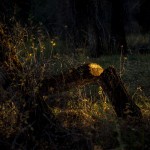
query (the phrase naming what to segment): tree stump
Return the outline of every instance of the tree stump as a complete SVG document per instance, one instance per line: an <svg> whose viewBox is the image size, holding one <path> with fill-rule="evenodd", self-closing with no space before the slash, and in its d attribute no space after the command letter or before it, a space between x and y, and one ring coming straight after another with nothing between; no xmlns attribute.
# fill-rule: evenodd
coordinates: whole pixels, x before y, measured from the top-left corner
<svg viewBox="0 0 150 150"><path fill-rule="evenodd" d="M105 93L108 97L118 117L125 118L128 116L141 117L142 117L142 115L140 109L134 102L131 97L128 93L124 86L123 82L117 73L115 69L116 68L110 67L105 70L97 64L91 63L92 64L87 64L80 66L77 68L73 68L64 73L61 74L50 78L46 78L42 81L42 85L39 91L40 91L41 95L45 95L52 94L70 89L71 88L81 86L92 83L98 83L103 89Z"/></svg>

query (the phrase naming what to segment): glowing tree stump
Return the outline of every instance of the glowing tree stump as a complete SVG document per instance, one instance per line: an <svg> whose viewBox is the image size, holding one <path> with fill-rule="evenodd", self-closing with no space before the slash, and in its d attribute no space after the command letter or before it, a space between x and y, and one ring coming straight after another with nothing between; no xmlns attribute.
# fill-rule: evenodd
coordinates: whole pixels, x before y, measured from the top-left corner
<svg viewBox="0 0 150 150"><path fill-rule="evenodd" d="M42 81L42 85L40 89L41 94L46 95L48 94L46 93L56 93L57 91L61 92L69 89L75 87L97 82L103 89L105 93L108 97L118 117L126 118L128 116L141 117L142 115L139 107L133 102L131 97L127 92L121 79L114 68L110 67L104 70L104 69L97 64L96 64L90 63L92 64L87 64L80 66L77 68L70 69L69 71L56 76L54 76L51 78L47 78Z"/></svg>

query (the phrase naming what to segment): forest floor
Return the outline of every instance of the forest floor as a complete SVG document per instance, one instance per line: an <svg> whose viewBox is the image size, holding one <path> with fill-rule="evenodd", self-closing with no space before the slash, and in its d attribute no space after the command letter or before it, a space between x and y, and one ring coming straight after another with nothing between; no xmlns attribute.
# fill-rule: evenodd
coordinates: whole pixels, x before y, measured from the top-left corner
<svg viewBox="0 0 150 150"><path fill-rule="evenodd" d="M67 96L64 95L57 99L57 102L63 103L63 107L60 108L56 103L54 109L54 113L59 120L61 121L63 126L71 128L78 128L84 131L85 135L93 140L94 146L94 150L106 150L110 149L117 150L146 150L150 149L149 138L150 140L150 59L150 55L130 55L123 58L124 60L121 66L121 59L119 55L115 55L113 56L103 56L97 59L87 59L80 56L80 62L94 62L99 64L103 67L106 68L111 65L113 65L121 75L122 80L125 84L125 86L132 98L141 109L143 115L143 119L139 121L139 120L129 118L126 120L122 120L117 118L106 95L103 92L101 88L96 85L91 85L84 87L80 89L75 89L72 91L68 92Z"/></svg>
<svg viewBox="0 0 150 150"><path fill-rule="evenodd" d="M92 59L81 55L76 57L76 60L74 57L70 57L66 55L62 56L56 55L49 63L49 68L46 68L47 72L50 72L50 74L58 74L63 71L81 64L88 63L97 63L104 68L106 68L111 65L113 65L121 76L126 88L134 101L141 109L143 116L141 120L134 118L128 118L125 120L116 117L116 115L107 97L103 91L102 88L95 84L88 85L80 88L69 89L71 90L57 94L48 96L48 104L54 115L59 121L62 127L68 130L79 133L91 141L94 146L94 150L150 150L150 141L149 143L150 135L150 55L130 55L122 58L118 55L108 56L103 56L96 59ZM9 137L11 133L18 131L14 129L16 124L10 117L14 117L13 119L15 120L15 116L19 111L14 111L14 105L8 101L9 102L0 106L1 110L0 114L5 120L0 120L0 133ZM28 115L27 113L19 117L25 122ZM32 64L34 71L36 71L36 67ZM19 99L20 104L23 100ZM80 144L78 149L80 150ZM43 66L46 67L45 63Z"/></svg>

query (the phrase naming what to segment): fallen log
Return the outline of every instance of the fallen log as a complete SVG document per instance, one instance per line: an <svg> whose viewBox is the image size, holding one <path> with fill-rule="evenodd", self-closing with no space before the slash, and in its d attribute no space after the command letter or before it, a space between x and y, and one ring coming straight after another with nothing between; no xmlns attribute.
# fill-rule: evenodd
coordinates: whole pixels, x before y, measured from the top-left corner
<svg viewBox="0 0 150 150"><path fill-rule="evenodd" d="M77 68L72 68L65 72L58 75L53 76L49 78L44 78L44 79L41 84L40 90L39 90L42 95L51 94L58 92L67 90L71 88L80 86L80 87L85 85L88 84L96 82L99 78L99 77L103 71L103 68L96 64L90 63L92 64L87 64L80 66Z"/></svg>
<svg viewBox="0 0 150 150"><path fill-rule="evenodd" d="M64 73L48 78L44 78L40 87L39 92L43 95L53 94L58 92L67 90L71 88L81 86L92 83L98 83L103 89L105 93L108 97L118 117L125 118L128 116L138 117L142 117L142 115L140 109L134 102L131 97L128 93L124 86L123 82L113 67L109 67L105 70L97 64L91 63L92 64L87 64L71 69Z"/></svg>

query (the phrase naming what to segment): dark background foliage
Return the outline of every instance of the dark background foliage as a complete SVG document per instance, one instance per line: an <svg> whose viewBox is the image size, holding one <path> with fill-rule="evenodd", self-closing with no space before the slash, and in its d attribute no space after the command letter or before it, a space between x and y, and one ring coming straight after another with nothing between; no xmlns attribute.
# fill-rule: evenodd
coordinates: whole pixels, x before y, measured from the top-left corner
<svg viewBox="0 0 150 150"><path fill-rule="evenodd" d="M23 25L28 25L30 19L35 23L40 22L45 26L50 34L54 36L58 36L71 42L74 48L78 48L85 47L89 49L91 56L97 57L104 53L115 53L120 51L120 47L123 45L124 49L124 53L128 53L127 52L128 47L126 39L127 36L133 34L144 34L150 32L150 4L149 0L86 0L37 0L21 0L23 1L15 0L4 0L6 1L0 0L0 15L1 21L10 26L12 26L14 20L19 22Z"/></svg>

